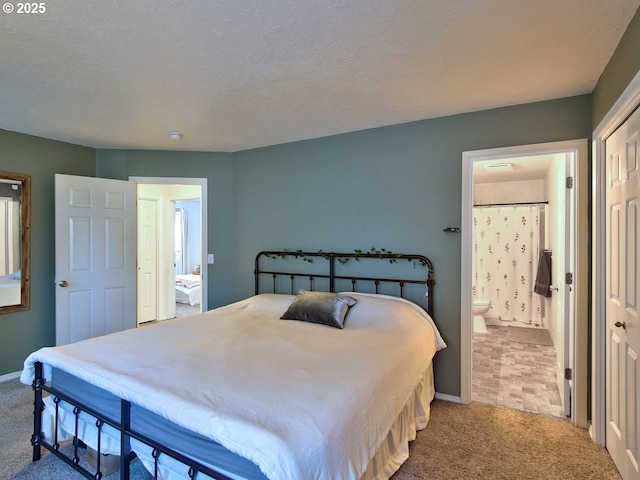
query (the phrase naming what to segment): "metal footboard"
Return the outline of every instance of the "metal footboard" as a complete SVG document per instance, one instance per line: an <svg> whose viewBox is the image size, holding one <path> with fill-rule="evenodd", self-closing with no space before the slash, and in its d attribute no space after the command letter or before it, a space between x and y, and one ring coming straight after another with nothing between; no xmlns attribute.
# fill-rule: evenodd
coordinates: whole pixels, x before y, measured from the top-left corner
<svg viewBox="0 0 640 480"><path fill-rule="evenodd" d="M153 479L159 479L159 460L162 454L172 458L189 468L188 477L196 480L201 473L217 480L232 480L228 476L183 454L163 445L160 440L150 438L139 432L134 431L131 427L131 402L124 400L120 400L120 422L113 421L91 407L48 385L44 379L42 362L35 362L35 378L32 385L34 392L34 430L31 439L33 450L33 461L38 461L41 457L41 449L44 448L63 461L86 478L99 480L103 477L101 461L102 428L106 423L120 433L120 480L126 480L130 478L131 461L137 456L131 449L131 438L151 447L154 464ZM81 464L80 453L85 447L79 434L79 426L80 416L83 412L95 418L95 426L97 430L97 452L95 469L90 470ZM75 419L75 430L73 434L72 447L70 455L64 452L58 439L59 411L61 400L72 406ZM52 442L48 441L44 436L42 429L42 414L45 408L43 392L48 392L52 396L55 410Z"/></svg>

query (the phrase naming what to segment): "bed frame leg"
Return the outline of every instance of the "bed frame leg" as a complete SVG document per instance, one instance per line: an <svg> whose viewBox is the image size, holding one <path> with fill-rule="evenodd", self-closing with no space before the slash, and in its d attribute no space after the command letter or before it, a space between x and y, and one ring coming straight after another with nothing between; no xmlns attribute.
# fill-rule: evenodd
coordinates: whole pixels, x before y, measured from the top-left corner
<svg viewBox="0 0 640 480"><path fill-rule="evenodd" d="M130 477L130 466L131 456L130 437L129 433L130 429L130 421L131 403L125 400L121 400L121 412L120 435L121 439L120 460L120 464L121 480L128 480Z"/></svg>
<svg viewBox="0 0 640 480"><path fill-rule="evenodd" d="M33 447L33 452L32 461L38 461L41 457L41 451L40 442L42 438L42 412L44 408L42 397L42 387L44 383L43 374L43 366L41 362L35 362L35 376L32 385L34 392L34 427L33 434L31 438L31 443Z"/></svg>

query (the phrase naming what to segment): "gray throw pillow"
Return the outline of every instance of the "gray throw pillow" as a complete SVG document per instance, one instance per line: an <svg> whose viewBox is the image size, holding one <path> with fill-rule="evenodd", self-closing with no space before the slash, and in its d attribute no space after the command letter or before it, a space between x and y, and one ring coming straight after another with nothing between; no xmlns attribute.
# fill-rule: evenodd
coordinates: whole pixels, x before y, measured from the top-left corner
<svg viewBox="0 0 640 480"><path fill-rule="evenodd" d="M356 304L356 299L346 295L327 292L317 292L301 290L281 318L287 320L297 320L314 323L322 324L342 329L344 326L346 316L350 307Z"/></svg>

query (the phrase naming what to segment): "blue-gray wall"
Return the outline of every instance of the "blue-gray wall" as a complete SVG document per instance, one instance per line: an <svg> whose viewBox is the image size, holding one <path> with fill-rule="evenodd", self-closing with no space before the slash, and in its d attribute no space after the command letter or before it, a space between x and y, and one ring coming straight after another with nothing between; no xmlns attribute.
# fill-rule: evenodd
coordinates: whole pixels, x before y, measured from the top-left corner
<svg viewBox="0 0 640 480"><path fill-rule="evenodd" d="M591 128L591 97L586 95L552 101L416 122L234 153L234 196L236 219L235 242L237 296L242 297L253 293L252 260L261 249L295 249L352 251L356 249L386 248L396 252L425 254L434 261L436 274L435 318L449 347L438 354L436 362L436 387L439 392L458 396L460 392L460 235L442 232L445 227L460 226L461 216L462 151L583 138L589 137Z"/></svg>
<svg viewBox="0 0 640 480"><path fill-rule="evenodd" d="M352 250L357 249L386 248L396 252L423 253L435 262L437 284L435 297L436 319L450 348L438 355L436 367L436 385L439 392L459 396L460 372L460 236L442 232L444 227L460 225L461 205L461 168L463 151L589 137L591 125L590 95L391 126L228 154L100 150L97 156L97 175L124 179L130 176L207 177L209 182L209 251L216 254L216 264L210 268L209 300L212 307L253 294L253 260L257 252L264 249Z"/></svg>
<svg viewBox="0 0 640 480"><path fill-rule="evenodd" d="M601 75L592 94L593 98L592 125L594 130L613 105L640 70L640 8L633 17L615 51Z"/></svg>
<svg viewBox="0 0 640 480"><path fill-rule="evenodd" d="M424 253L433 259L436 269L436 318L449 345L439 356L436 366L438 392L459 395L460 361L460 236L442 233L443 227L460 225L461 161L463 151L589 137L591 122L589 95L404 124L229 154L217 153L99 150L95 156L95 175L104 177L125 179L131 176L204 177L208 179L209 239L208 251L216 253L216 264L210 268L209 303L213 307L233 301L252 293L252 261L257 251L267 248L337 249L350 251L354 249L387 248L396 251ZM48 308L44 333L21 329L30 339L27 345L36 347L53 342L53 291L43 285L53 279L53 249L51 232L49 273L34 290ZM49 211L50 217L45 229L53 231L52 178L52 172L45 206L33 206L36 211ZM17 370L26 352L11 353L3 373ZM28 137L34 143L52 144L65 151L71 146ZM64 166L48 163L50 170L65 171ZM84 172L64 172L91 175L94 171L92 165ZM93 150L74 147L89 157ZM41 222L33 223L34 233Z"/></svg>
<svg viewBox="0 0 640 480"><path fill-rule="evenodd" d="M26 311L0 315L0 375L20 370L24 360L29 353L45 345L51 345L55 342L54 257L54 173L60 173L85 176L95 176L95 149L88 148L17 133L0 130L0 171L29 174L32 180L31 213L31 309Z"/></svg>
<svg viewBox="0 0 640 480"><path fill-rule="evenodd" d="M99 150L97 157L97 175L123 179L129 176L207 177L209 182L209 251L216 254L216 264L210 268L209 300L211 308L253 294L253 260L259 250L270 249L343 250L386 248L396 252L419 253L429 256L435 263L437 287L435 297L436 318L449 347L439 354L436 366L436 385L439 392L459 396L460 372L460 236L442 232L444 227L460 225L462 151L590 137L591 124L590 95L397 125L228 154Z"/></svg>

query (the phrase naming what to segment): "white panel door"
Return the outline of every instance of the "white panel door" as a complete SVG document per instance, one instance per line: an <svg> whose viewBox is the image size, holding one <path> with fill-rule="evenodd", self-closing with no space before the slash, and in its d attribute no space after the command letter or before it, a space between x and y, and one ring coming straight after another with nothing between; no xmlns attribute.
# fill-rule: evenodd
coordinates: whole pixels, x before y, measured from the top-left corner
<svg viewBox="0 0 640 480"><path fill-rule="evenodd" d="M60 345L136 327L136 241L136 225L135 184L132 182L55 174L55 185L56 344Z"/></svg>
<svg viewBox="0 0 640 480"><path fill-rule="evenodd" d="M158 270L157 266L158 260L158 201L154 199L148 199L138 198L138 206L138 280L138 323L141 323L158 319Z"/></svg>
<svg viewBox="0 0 640 480"><path fill-rule="evenodd" d="M636 111L605 143L607 179L606 218L606 311L607 321L606 354L607 368L606 445L624 480L640 480L640 416L639 412L640 388L640 323L639 319L640 283L640 256L638 250L640 239L640 227L638 135L640 130L640 111Z"/></svg>

